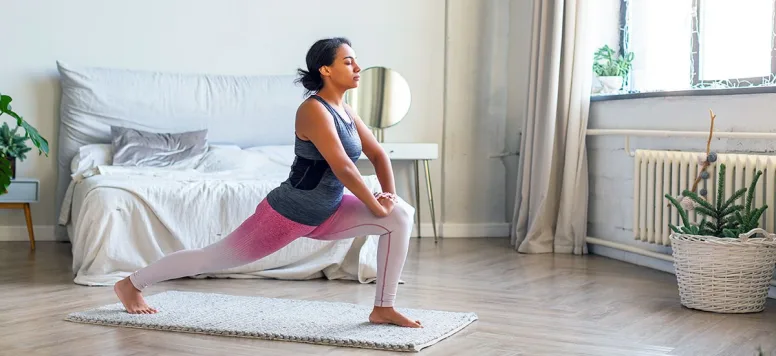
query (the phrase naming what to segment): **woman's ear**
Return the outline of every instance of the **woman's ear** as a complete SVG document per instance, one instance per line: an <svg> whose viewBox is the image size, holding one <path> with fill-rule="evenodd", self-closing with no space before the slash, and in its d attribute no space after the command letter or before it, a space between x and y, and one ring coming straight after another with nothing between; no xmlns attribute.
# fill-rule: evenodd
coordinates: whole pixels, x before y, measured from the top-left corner
<svg viewBox="0 0 776 356"><path fill-rule="evenodd" d="M319 71L322 77L325 76L329 76L331 72L328 66L321 66L319 69Z"/></svg>

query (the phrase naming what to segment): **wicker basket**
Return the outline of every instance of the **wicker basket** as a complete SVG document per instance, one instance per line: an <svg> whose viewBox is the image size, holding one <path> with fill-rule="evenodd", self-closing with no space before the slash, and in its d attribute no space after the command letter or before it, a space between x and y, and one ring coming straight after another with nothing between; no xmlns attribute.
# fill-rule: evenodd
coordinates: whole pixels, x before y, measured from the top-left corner
<svg viewBox="0 0 776 356"><path fill-rule="evenodd" d="M681 304L689 308L722 313L746 313L763 311L776 264L776 235L757 228L737 238L725 238L680 234L671 234L675 270L680 296ZM762 238L749 238L756 233L766 235Z"/></svg>

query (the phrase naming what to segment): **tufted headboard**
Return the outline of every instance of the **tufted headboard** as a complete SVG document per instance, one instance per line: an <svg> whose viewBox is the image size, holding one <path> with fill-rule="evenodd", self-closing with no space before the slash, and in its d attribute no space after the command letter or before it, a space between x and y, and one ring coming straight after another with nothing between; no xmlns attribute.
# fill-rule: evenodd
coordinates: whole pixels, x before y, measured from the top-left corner
<svg viewBox="0 0 776 356"><path fill-rule="evenodd" d="M58 216L70 179L70 163L81 146L96 143L110 143L110 125L116 125L154 132L180 132L207 128L209 144L234 144L244 147L250 146L294 144L294 119L298 105L305 99L304 88L294 82L294 75L239 76L153 72L149 71L74 66L60 61L57 65L61 86L60 125L58 135L56 204ZM57 239L67 239L65 228L57 225Z"/></svg>

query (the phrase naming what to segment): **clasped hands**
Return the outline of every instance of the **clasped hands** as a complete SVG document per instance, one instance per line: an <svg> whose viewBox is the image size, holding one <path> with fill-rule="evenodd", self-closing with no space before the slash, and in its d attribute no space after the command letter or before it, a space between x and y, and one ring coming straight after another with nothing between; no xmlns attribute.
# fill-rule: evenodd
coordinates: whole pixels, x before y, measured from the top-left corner
<svg viewBox="0 0 776 356"><path fill-rule="evenodd" d="M398 203L398 197L394 194L386 192L379 192L373 194L377 200L384 209L383 216L390 215L394 207L394 205Z"/></svg>

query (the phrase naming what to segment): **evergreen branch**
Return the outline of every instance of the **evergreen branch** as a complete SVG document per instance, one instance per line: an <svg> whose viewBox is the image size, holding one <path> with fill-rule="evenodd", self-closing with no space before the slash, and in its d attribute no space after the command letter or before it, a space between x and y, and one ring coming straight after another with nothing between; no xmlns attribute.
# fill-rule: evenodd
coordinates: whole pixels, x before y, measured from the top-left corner
<svg viewBox="0 0 776 356"><path fill-rule="evenodd" d="M752 181L749 188L749 192L747 195L746 205L745 210L745 214L747 215L751 212L751 208L752 202L754 197L755 187L759 179L763 172L758 170L755 175L755 176Z"/></svg>
<svg viewBox="0 0 776 356"><path fill-rule="evenodd" d="M741 205L735 205L728 207L720 214L723 216L727 216L735 212L737 212L743 209L743 206Z"/></svg>
<svg viewBox="0 0 776 356"><path fill-rule="evenodd" d="M718 191L716 196L717 206L718 211L724 210L722 208L722 199L725 186L725 177L726 167L724 163L719 165L720 168L718 176Z"/></svg>
<svg viewBox="0 0 776 356"><path fill-rule="evenodd" d="M702 198L696 193L688 190L684 190L682 194L688 197L701 206L713 211L714 210L716 210L714 208L709 202Z"/></svg>
<svg viewBox="0 0 776 356"><path fill-rule="evenodd" d="M752 228L748 229L750 230L758 226L759 225L758 221L759 221L762 215L767 208L767 205L763 205L763 206L757 209L749 216L749 220L747 222L747 226Z"/></svg>
<svg viewBox="0 0 776 356"><path fill-rule="evenodd" d="M683 223L684 227L686 227L690 226L689 219L687 213L677 200L668 194L665 194L665 197L675 206L679 213Z"/></svg>
<svg viewBox="0 0 776 356"><path fill-rule="evenodd" d="M723 237L734 238L738 237L737 230L729 229L724 229L723 233Z"/></svg>
<svg viewBox="0 0 776 356"><path fill-rule="evenodd" d="M712 209L709 209L705 207L701 206L695 208L695 211L703 215L717 219L718 218L717 213L717 212Z"/></svg>
<svg viewBox="0 0 776 356"><path fill-rule="evenodd" d="M722 210L724 210L731 204L735 202L735 200L739 199L740 198L746 193L747 189L748 188L741 188L732 195L723 205Z"/></svg>

